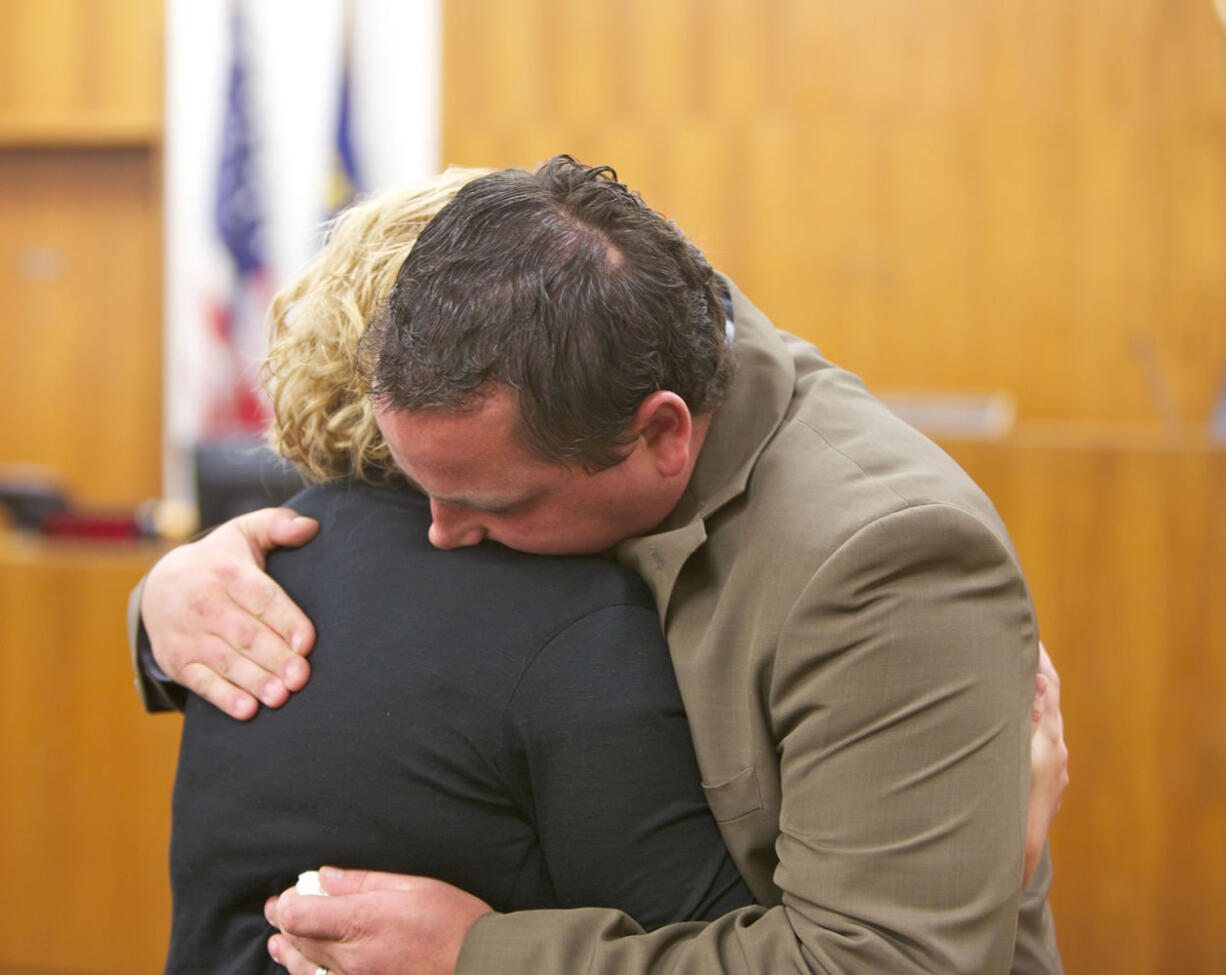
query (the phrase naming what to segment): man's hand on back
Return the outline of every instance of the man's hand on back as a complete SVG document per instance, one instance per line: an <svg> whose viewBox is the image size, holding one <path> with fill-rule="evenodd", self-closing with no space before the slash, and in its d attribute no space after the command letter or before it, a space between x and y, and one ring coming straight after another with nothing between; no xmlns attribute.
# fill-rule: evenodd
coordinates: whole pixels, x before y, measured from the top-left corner
<svg viewBox="0 0 1226 975"><path fill-rule="evenodd" d="M270 508L233 518L203 538L166 554L150 571L141 597L140 614L152 646L154 659L166 675L240 721L254 717L260 703L277 708L309 680L309 666L304 658L314 644L314 631L310 621L263 570L266 553L277 546L301 546L316 535L319 524L288 509Z"/></svg>

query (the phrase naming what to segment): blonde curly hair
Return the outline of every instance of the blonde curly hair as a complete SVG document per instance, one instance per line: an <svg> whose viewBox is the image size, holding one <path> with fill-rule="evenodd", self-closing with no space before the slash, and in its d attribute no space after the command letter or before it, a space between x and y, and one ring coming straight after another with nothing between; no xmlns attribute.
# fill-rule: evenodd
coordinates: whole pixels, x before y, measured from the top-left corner
<svg viewBox="0 0 1226 975"><path fill-rule="evenodd" d="M259 376L270 398L273 416L267 435L270 445L312 482L350 476L377 483L396 477L396 468L374 420L373 408L355 358L361 335L390 292L402 264L426 223L467 183L488 170L453 167L415 189L381 193L349 207L331 224L325 245L297 278L277 293L269 310L269 350Z"/></svg>

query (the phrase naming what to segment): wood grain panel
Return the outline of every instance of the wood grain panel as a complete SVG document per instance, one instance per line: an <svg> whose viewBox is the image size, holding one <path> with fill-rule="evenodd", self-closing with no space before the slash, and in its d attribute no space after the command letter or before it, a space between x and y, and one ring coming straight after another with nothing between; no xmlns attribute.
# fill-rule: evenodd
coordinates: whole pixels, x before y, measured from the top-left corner
<svg viewBox="0 0 1226 975"><path fill-rule="evenodd" d="M161 130L161 98L163 6L158 0L3 0L0 4L0 144L104 141L108 139L157 141Z"/></svg>
<svg viewBox="0 0 1226 975"><path fill-rule="evenodd" d="M1226 374L1226 43L1208 0L1134 0L1128 3L1004 0L983 4L897 0L641 0L613 5L581 5L562 0L446 0L443 152L448 163L528 166L561 150L615 167L651 204L678 221L782 326L804 335L879 386L1003 388L1015 395L1021 417L1202 423Z"/></svg>
<svg viewBox="0 0 1226 975"><path fill-rule="evenodd" d="M161 311L160 170L162 4L157 0L0 0L0 345L0 462L50 466L77 502L89 506L127 505L160 493ZM179 721L144 716L131 683L122 623L126 593L157 555L152 549L53 545L0 534L0 782L0 858L9 876L0 895L0 971L112 975L161 970L169 928L169 889L166 866L170 795Z"/></svg>
<svg viewBox="0 0 1226 975"><path fill-rule="evenodd" d="M1042 630L1060 671L1072 781L1051 836L1057 871L1052 900L1067 972L1214 972L1226 970L1226 951L1215 922L1226 915L1226 611L1226 450L1140 438L1095 447L1052 431L1028 435L1023 429L1009 444L946 444L994 499L1013 536L1032 585Z"/></svg>
<svg viewBox="0 0 1226 975"><path fill-rule="evenodd" d="M144 715L134 689L125 644L123 613L127 592L157 556L153 549L51 545L0 535L0 775L6 797L0 804L0 857L7 879L0 889L0 912L6 937L0 939L0 970L71 972L86 975L125 975L162 970L169 929L168 851L170 798L180 719Z"/></svg>
<svg viewBox="0 0 1226 975"><path fill-rule="evenodd" d="M0 462L46 464L60 475L75 498L92 505L127 505L159 494L161 478L161 274L160 171L155 158L145 149L8 149L0 150L0 289L6 297L0 315L0 413Z"/></svg>

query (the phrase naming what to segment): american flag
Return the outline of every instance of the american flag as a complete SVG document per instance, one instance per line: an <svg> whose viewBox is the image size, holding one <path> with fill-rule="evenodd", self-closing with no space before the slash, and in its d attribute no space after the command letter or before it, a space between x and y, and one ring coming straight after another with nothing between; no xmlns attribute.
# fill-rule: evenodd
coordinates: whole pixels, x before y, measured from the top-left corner
<svg viewBox="0 0 1226 975"><path fill-rule="evenodd" d="M206 437L263 429L268 412L257 379L258 362L264 352L264 318L272 292L264 248L264 205L256 162L257 147L251 115L245 28L240 7L234 4L230 16L231 56L213 224L230 265L222 283L222 292L211 299L209 319L213 350L204 431Z"/></svg>

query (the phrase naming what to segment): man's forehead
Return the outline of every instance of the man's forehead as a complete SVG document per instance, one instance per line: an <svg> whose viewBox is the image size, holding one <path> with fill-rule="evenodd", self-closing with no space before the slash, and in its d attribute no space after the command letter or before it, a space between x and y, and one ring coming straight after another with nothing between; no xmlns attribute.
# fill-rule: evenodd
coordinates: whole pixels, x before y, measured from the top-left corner
<svg viewBox="0 0 1226 975"><path fill-rule="evenodd" d="M514 470L534 479L570 475L581 469L575 465L540 456L527 441L514 392L508 387L495 385L495 391L460 410L438 408L403 410L375 407L376 422L401 469L428 467L439 474L463 477L466 471L498 468L509 474Z"/></svg>
<svg viewBox="0 0 1226 975"><path fill-rule="evenodd" d="M530 493L539 493L541 485L566 476L566 468L541 461L533 456L495 419L488 423L484 417L403 411L379 413L379 424L394 461L414 486L438 500L475 506L503 506Z"/></svg>
<svg viewBox="0 0 1226 975"><path fill-rule="evenodd" d="M520 420L518 396L514 389L504 384L491 382L484 385L481 389L458 402L445 405L409 408L374 400L374 415L380 424L392 419L399 424L410 423L462 424L475 417L483 418L485 425L492 423L504 423L509 427L514 427Z"/></svg>
<svg viewBox="0 0 1226 975"><path fill-rule="evenodd" d="M440 409L408 409L376 408L375 415L377 424L392 449L406 455L435 455L444 460L448 454L461 455L474 448L486 451L504 444L510 446L512 426L504 408L476 406L462 410Z"/></svg>

